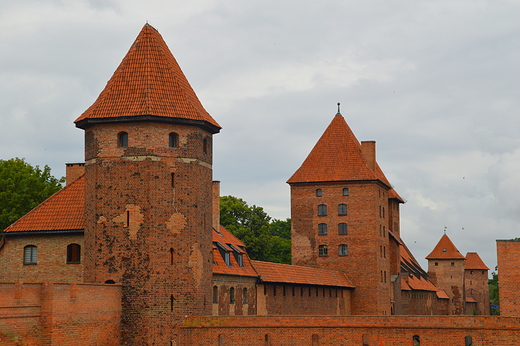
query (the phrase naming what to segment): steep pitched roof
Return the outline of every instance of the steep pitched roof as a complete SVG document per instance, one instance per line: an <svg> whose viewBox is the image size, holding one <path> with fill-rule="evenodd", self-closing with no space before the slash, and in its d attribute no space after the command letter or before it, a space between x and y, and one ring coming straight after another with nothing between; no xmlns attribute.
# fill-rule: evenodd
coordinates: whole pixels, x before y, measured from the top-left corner
<svg viewBox="0 0 520 346"><path fill-rule="evenodd" d="M286 183L318 182L341 181L374 180L380 180L390 187L390 184L379 167L377 165L375 172L368 167L361 150L361 145L341 114L338 112L299 169L290 178Z"/></svg>
<svg viewBox="0 0 520 346"><path fill-rule="evenodd" d="M425 258L429 260L434 259L466 259L459 251L452 242L448 236L444 234L439 241L433 250L433 251Z"/></svg>
<svg viewBox="0 0 520 346"><path fill-rule="evenodd" d="M220 126L203 107L178 64L158 31L149 24L145 24L132 46L97 99L75 122L77 127L86 128L96 123L114 121L156 121L186 123L206 128L210 132L215 133L219 131Z"/></svg>
<svg viewBox="0 0 520 346"><path fill-rule="evenodd" d="M85 177L83 175L70 184L63 188L47 199L24 216L11 225L4 231L6 235L15 234L19 234L22 232L55 232L76 231L84 229L84 199Z"/></svg>
<svg viewBox="0 0 520 346"><path fill-rule="evenodd" d="M252 263L260 277L260 280L264 282L279 283L286 283L342 287L353 288L354 286L350 281L343 273L336 271L301 266L267 262L253 260Z"/></svg>
<svg viewBox="0 0 520 346"><path fill-rule="evenodd" d="M466 254L465 269L468 270L489 270L489 269L485 264L478 254L479 253L473 252L469 252Z"/></svg>
<svg viewBox="0 0 520 346"><path fill-rule="evenodd" d="M417 261L411 252L403 242L399 245L400 255L400 267L401 271L407 272L414 275L414 277L428 279L427 273L423 269Z"/></svg>
<svg viewBox="0 0 520 346"><path fill-rule="evenodd" d="M213 274L235 275L244 276L250 276L257 277L258 275L253 267L245 249L245 245L229 231L222 226L221 225L218 231L213 228L213 264L212 268ZM226 250L224 251L235 252L238 250L242 253L243 266L241 268L234 255L230 255L230 267L226 264L220 253L219 246Z"/></svg>

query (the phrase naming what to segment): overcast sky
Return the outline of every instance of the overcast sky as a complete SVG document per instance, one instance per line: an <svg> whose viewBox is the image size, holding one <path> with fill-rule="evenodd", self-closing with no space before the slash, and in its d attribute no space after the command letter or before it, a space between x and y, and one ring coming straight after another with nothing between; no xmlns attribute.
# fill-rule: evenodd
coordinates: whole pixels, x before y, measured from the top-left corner
<svg viewBox="0 0 520 346"><path fill-rule="evenodd" d="M55 176L64 176L66 162L83 162L83 132L72 123L96 99L147 20L161 33L206 109L224 127L214 140L214 180L220 180L222 195L233 195L264 208L273 218L290 218L290 194L286 180L296 171L337 112L336 103L341 102L341 112L359 140L377 140L377 160L390 181L407 203L402 206L401 236L426 270L425 258L446 230L460 252L477 251L492 270L496 264L495 240L520 237L520 31L520 2L516 1L258 1L205 1L67 0L57 1L0 0L0 159L24 158L33 165L50 165Z"/></svg>

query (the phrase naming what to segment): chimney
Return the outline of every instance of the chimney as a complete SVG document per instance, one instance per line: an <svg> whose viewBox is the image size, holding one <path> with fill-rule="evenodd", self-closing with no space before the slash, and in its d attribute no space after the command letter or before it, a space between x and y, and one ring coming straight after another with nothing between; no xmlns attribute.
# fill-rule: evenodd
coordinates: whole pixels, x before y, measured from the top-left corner
<svg viewBox="0 0 520 346"><path fill-rule="evenodd" d="M362 141L361 144L361 148L362 154L366 162L368 167L373 171L375 172L376 164L376 142L374 141Z"/></svg>
<svg viewBox="0 0 520 346"><path fill-rule="evenodd" d="M212 220L212 225L215 230L220 231L220 181L213 181L212 196L212 213L213 211Z"/></svg>
<svg viewBox="0 0 520 346"><path fill-rule="evenodd" d="M66 163L66 185L68 185L74 181L81 176L85 174L85 164L83 163Z"/></svg>

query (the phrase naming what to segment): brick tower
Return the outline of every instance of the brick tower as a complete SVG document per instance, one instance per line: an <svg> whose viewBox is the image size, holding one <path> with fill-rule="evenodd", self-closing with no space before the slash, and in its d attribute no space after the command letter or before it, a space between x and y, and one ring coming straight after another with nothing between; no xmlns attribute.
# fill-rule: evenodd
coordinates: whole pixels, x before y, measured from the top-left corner
<svg viewBox="0 0 520 346"><path fill-rule="evenodd" d="M376 161L375 141L359 142L339 111L301 166L288 181L291 187L292 247L293 264L339 270L345 272L355 286L352 302L352 314L374 315L394 314L394 294L400 294L398 239L399 225L399 205L403 201L392 188Z"/></svg>
<svg viewBox="0 0 520 346"><path fill-rule="evenodd" d="M426 258L428 261L428 273L430 280L434 283L436 287L446 292L450 299L448 309L448 313L452 315L461 315L465 313L465 285L464 274L465 258L454 245L448 236L444 234L439 241L433 250Z"/></svg>
<svg viewBox="0 0 520 346"><path fill-rule="evenodd" d="M174 338L173 327L187 315L211 315L211 264L210 260L212 235L212 135L220 131L220 126L205 110L158 31L146 24L98 98L75 122L77 127L85 130L86 199L85 204L85 282L123 285L123 332L126 345L170 345Z"/></svg>
<svg viewBox="0 0 520 346"><path fill-rule="evenodd" d="M464 276L465 278L466 298L473 298L476 302L476 307L475 311L466 311L467 314L490 315L489 287L488 284L488 273L489 269L480 257L477 252L470 252L466 253L465 270Z"/></svg>

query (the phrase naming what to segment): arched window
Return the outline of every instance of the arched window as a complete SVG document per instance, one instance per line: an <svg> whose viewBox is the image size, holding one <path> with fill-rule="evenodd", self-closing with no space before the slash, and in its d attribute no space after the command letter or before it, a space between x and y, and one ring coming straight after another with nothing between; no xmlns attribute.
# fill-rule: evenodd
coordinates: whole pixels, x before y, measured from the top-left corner
<svg viewBox="0 0 520 346"><path fill-rule="evenodd" d="M347 215L347 205L345 204L339 204L338 207L338 215Z"/></svg>
<svg viewBox="0 0 520 346"><path fill-rule="evenodd" d="M69 244L67 247L67 263L71 264L76 263L80 263L81 259L81 246L78 244L73 243L75 244Z"/></svg>
<svg viewBox="0 0 520 346"><path fill-rule="evenodd" d="M218 304L218 288L215 284L215 286L213 286L213 303Z"/></svg>
<svg viewBox="0 0 520 346"><path fill-rule="evenodd" d="M348 234L348 228L346 223L339 223L338 226L338 234L340 235L344 235Z"/></svg>
<svg viewBox="0 0 520 346"><path fill-rule="evenodd" d="M178 147L178 134L174 132L173 132L169 134L169 147L174 148Z"/></svg>
<svg viewBox="0 0 520 346"><path fill-rule="evenodd" d="M243 288L243 292L242 303L244 304L248 304L248 292L247 288Z"/></svg>
<svg viewBox="0 0 520 346"><path fill-rule="evenodd" d="M33 245L28 245L24 247L24 264L27 265L37 264L37 259L38 255L37 251L37 247Z"/></svg>
<svg viewBox="0 0 520 346"><path fill-rule="evenodd" d="M413 338L413 346L420 346L420 336L416 335L414 335Z"/></svg>
<svg viewBox="0 0 520 346"><path fill-rule="evenodd" d="M322 223L318 224L318 234L321 235L327 235L328 231L328 227L326 223Z"/></svg>
<svg viewBox="0 0 520 346"><path fill-rule="evenodd" d="M340 244L339 247L338 253L339 251L339 256L347 256L348 254L348 245L344 244Z"/></svg>
<svg viewBox="0 0 520 346"><path fill-rule="evenodd" d="M321 205L318 205L318 216L326 216L327 214L327 205L323 204L319 204Z"/></svg>
<svg viewBox="0 0 520 346"><path fill-rule="evenodd" d="M234 287L231 287L229 293L230 300L230 304L234 304L235 302L235 291Z"/></svg>
<svg viewBox="0 0 520 346"><path fill-rule="evenodd" d="M128 133L123 131L118 134L118 146L121 147L128 147Z"/></svg>

